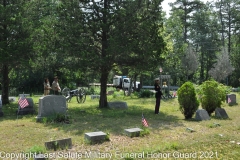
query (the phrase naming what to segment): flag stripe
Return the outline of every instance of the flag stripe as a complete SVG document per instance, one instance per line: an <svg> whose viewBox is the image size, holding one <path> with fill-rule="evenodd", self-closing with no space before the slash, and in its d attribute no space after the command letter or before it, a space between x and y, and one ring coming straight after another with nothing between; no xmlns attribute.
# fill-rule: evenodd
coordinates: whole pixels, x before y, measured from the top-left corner
<svg viewBox="0 0 240 160"><path fill-rule="evenodd" d="M24 108L29 105L27 99L25 97L24 99L20 98L18 102L18 103L20 107L20 108Z"/></svg>
<svg viewBox="0 0 240 160"><path fill-rule="evenodd" d="M146 120L143 115L142 113L142 125L146 127L148 127L148 124Z"/></svg>
<svg viewBox="0 0 240 160"><path fill-rule="evenodd" d="M231 100L229 96L228 99L228 103L231 103Z"/></svg>

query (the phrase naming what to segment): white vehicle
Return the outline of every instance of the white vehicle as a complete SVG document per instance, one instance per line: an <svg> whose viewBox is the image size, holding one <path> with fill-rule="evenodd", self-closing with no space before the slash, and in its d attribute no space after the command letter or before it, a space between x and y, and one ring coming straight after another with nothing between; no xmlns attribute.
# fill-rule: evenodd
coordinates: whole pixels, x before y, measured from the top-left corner
<svg viewBox="0 0 240 160"><path fill-rule="evenodd" d="M113 78L113 86L117 88L123 89L127 89L130 88L130 78L127 78L127 76L119 76L115 75ZM141 83L136 81L136 88L138 88L138 85ZM134 83L133 81L132 84L132 88L135 88Z"/></svg>

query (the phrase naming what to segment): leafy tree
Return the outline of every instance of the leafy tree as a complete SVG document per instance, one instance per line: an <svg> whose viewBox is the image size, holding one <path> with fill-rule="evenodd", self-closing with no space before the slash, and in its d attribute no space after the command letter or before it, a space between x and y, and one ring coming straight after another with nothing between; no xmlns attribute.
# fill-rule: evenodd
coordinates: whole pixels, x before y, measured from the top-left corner
<svg viewBox="0 0 240 160"><path fill-rule="evenodd" d="M107 107L106 85L108 80L109 74L114 66L114 65L134 67L133 66L137 68L142 67L142 62L147 62L151 64L158 61L161 53L164 51L164 43L161 34L161 30L162 26L161 21L161 10L159 6L162 0L150 1L138 1L128 0L122 1L104 0L99 2L86 0L79 3L79 5L75 5L74 10L72 7L79 2L77 1L70 1L62 0L59 6L59 13L61 14L60 18L64 20L63 26L67 33L65 35L60 31L61 35L63 35L65 44L65 51L78 62L78 64L95 73L100 75L101 89L99 107Z"/></svg>
<svg viewBox="0 0 240 160"><path fill-rule="evenodd" d="M31 45L29 29L29 21L25 17L24 10L25 4L26 6L26 1L22 0L15 1L11 0L2 0L0 6L0 59L1 67L0 65L2 88L2 99L3 105L9 103L8 97L9 95L9 86L10 82L9 75L10 71L14 68L17 68L23 65L27 64L31 56Z"/></svg>

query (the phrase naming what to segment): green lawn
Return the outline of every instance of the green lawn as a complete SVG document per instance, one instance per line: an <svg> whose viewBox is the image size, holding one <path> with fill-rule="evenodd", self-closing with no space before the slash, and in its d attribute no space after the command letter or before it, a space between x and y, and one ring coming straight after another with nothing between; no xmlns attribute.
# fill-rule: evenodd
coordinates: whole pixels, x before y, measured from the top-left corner
<svg viewBox="0 0 240 160"><path fill-rule="evenodd" d="M77 156L80 159L169 159L239 159L240 155L240 126L239 105L229 106L225 103L222 105L230 118L224 120L215 118L213 113L210 120L205 121L185 120L179 109L177 98L161 101L160 115L154 115L155 98L140 99L134 96L128 97L121 96L108 96L108 101L113 101L118 100L127 102L128 106L128 110L104 109L98 108L98 100L91 100L88 95L85 104L77 104L75 96L68 105L68 112L71 122L70 124L62 123L37 123L35 119L36 115L19 116L18 120L16 115L17 103L6 106L3 106L4 117L0 117L0 159L4 159L8 156L16 156L20 153L25 153L42 150L44 149L44 142L52 140L67 138L72 138L73 148L69 149L54 151L44 151L46 155L53 159L76 159ZM148 130L151 133L142 137L136 137L132 138L125 136L124 129L141 127L141 125L142 112L149 124ZM110 140L100 144L91 145L84 140L84 133L102 131L110 134ZM33 97L34 103L38 103L39 97ZM187 128L192 128L194 132L187 131ZM221 124L215 127L214 123ZM239 96L237 93L237 101Z"/></svg>

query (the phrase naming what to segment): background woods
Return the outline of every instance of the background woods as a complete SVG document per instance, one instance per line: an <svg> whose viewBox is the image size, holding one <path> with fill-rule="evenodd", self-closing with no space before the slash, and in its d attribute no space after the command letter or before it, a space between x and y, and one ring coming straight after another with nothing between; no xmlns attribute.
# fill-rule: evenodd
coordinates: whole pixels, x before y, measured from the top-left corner
<svg viewBox="0 0 240 160"><path fill-rule="evenodd" d="M58 76L62 87L66 86L74 88L74 83L78 86L85 86L89 83L96 82L101 82L101 98L98 107L105 107L107 102L106 91L106 83L112 83L112 79L115 74L131 76L142 80L144 85L152 85L153 77L159 75L159 66L163 68L163 74L170 74L172 78L171 84L180 86L187 80L199 84L213 77L220 82L238 88L240 75L239 59L240 49L239 45L240 13L240 2L236 0L216 0L206 4L198 0L178 0L170 4L171 10L168 18L161 8L162 0L150 1L140 0L142 1L126 0L121 1L107 0L98 1L90 0L77 1L59 0L48 1L44 0L34 0L30 1L24 0L1 0L0 5L0 88L2 95L3 105L8 103L9 91L14 89L18 92L43 92L43 78L48 77L52 83L54 75ZM222 72L221 77L215 77Z"/></svg>

